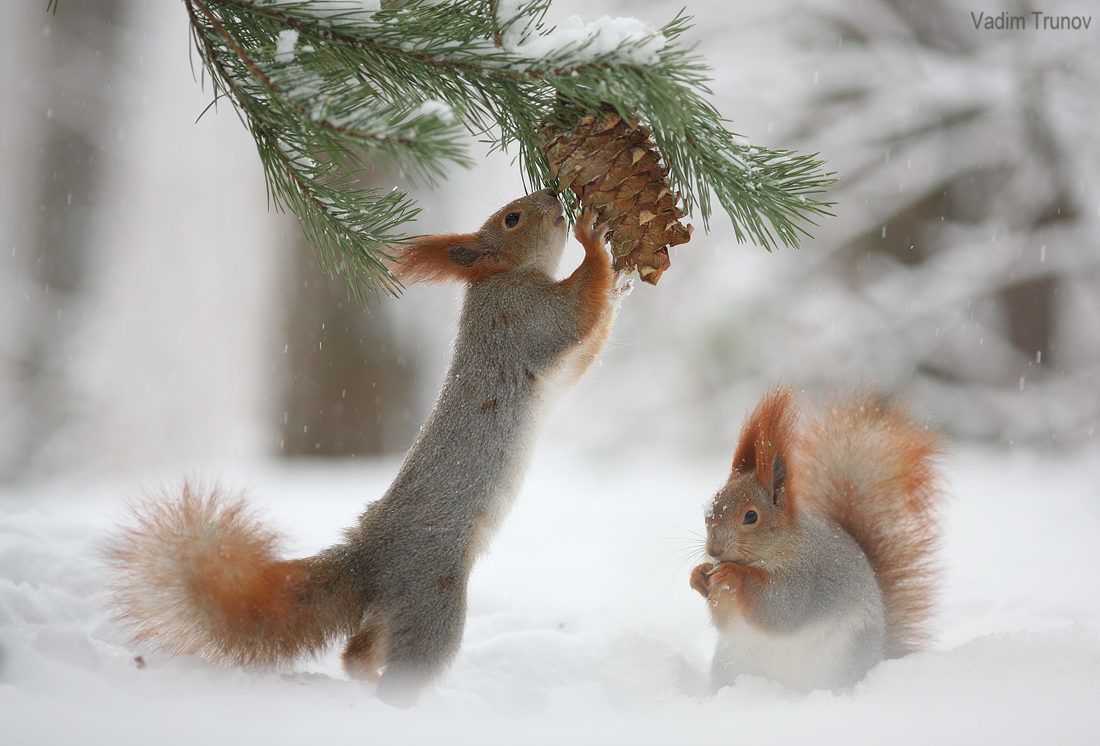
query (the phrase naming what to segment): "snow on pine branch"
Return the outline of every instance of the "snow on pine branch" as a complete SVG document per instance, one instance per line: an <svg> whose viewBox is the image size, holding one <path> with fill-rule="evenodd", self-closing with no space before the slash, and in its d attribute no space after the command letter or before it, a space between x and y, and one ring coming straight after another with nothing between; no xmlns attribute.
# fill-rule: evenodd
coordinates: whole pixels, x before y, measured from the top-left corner
<svg viewBox="0 0 1100 746"><path fill-rule="evenodd" d="M542 4L528 0L498 0L496 7L497 21L502 29L500 36L502 49L519 58L534 61L563 57L567 57L577 63L587 62L600 57L618 56L622 61L640 65L653 65L659 62L659 52L665 47L666 37L650 24L632 17L603 17L589 23L578 16L571 16L560 26L544 29L538 23L541 13Z"/></svg>
<svg viewBox="0 0 1100 746"><path fill-rule="evenodd" d="M274 58L277 63L289 63L293 61L295 56L295 50L300 32L294 29L285 29L278 33Z"/></svg>

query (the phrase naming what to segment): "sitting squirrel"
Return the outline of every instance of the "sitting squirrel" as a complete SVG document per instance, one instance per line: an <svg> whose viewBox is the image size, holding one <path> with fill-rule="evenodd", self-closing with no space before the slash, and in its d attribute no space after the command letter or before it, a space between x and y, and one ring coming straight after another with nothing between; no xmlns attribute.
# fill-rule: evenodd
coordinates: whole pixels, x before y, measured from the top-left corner
<svg viewBox="0 0 1100 746"><path fill-rule="evenodd" d="M937 513L941 502L934 460L938 454L937 436L907 419L904 413L875 397L862 397L833 407L820 417L798 425L791 390L779 389L766 395L744 425L728 482L716 494L706 516L708 562L693 569L690 585L709 601L711 617L720 634L712 668L713 686L722 687L742 673L766 676L795 689L842 688L857 682L879 661L917 650L926 639L936 577L933 559L940 533Z"/></svg>
<svg viewBox="0 0 1100 746"><path fill-rule="evenodd" d="M425 236L404 248L396 260L396 275L405 282L457 280L468 284L452 360L440 395L386 494L367 508L342 542L305 559L279 559L279 537L255 523L241 499L187 485L176 500L148 502L135 511L133 524L114 536L107 552L115 572L114 597L120 617L137 639L172 654L196 654L216 663L271 667L320 650L333 639L348 637L342 660L349 676L378 681L378 696L394 704L407 705L448 665L458 650L465 622L467 579L474 563L498 527L520 487L543 408L559 384L579 378L606 342L613 313L614 277L605 243L608 229L590 208L582 211L574 233L585 249L584 260L568 278L556 282L551 275L560 259L568 231L556 192L548 189L515 200L490 217L476 234Z"/></svg>

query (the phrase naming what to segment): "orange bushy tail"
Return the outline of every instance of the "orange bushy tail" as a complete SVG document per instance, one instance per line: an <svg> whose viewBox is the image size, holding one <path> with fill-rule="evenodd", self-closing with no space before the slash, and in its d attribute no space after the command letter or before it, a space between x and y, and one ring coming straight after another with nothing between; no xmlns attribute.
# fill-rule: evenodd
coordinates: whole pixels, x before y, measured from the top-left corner
<svg viewBox="0 0 1100 746"><path fill-rule="evenodd" d="M937 576L934 557L940 538L938 511L942 500L935 464L939 451L937 435L911 421L902 410L871 394L844 404L836 404L806 428L802 452L801 493L832 518L859 543L874 568L884 600L887 629L886 653L893 658L918 649L927 642Z"/></svg>
<svg viewBox="0 0 1100 746"><path fill-rule="evenodd" d="M338 548L310 558L287 561L277 557L281 537L257 524L241 496L227 496L217 487L204 492L185 482L179 498L149 500L133 510L133 523L111 538L106 554L114 573L112 592L119 620L132 631L134 639L171 654L195 654L216 663L268 668L320 649L335 635L352 631L363 608L350 584L351 572L343 572Z"/></svg>

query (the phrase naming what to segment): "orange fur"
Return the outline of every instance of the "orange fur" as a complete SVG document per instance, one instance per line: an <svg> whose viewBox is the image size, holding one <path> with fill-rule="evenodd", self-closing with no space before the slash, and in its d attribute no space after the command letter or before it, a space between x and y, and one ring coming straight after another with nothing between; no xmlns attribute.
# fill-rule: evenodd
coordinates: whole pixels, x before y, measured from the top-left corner
<svg viewBox="0 0 1100 746"><path fill-rule="evenodd" d="M583 260L570 276L558 283L561 290L577 301L577 331L580 338L585 339L595 330L599 336L590 346L592 358L599 352L609 333L610 319L607 312L610 294L614 287L614 274L605 244L606 226L594 224L595 213L587 210L580 215L574 230L575 237L583 246L585 253Z"/></svg>
<svg viewBox="0 0 1100 746"><path fill-rule="evenodd" d="M730 562L725 562L719 564L707 574L707 595L708 605L712 621L719 630L727 629L732 621L739 616L741 604L743 577L738 570L738 566Z"/></svg>
<svg viewBox="0 0 1100 746"><path fill-rule="evenodd" d="M112 537L105 556L115 571L116 583L112 589L118 620L133 631L135 638L172 654L195 654L217 663L264 667L277 665L322 648L332 637L350 630L357 620L331 567L317 558L287 561L278 558L280 536L256 524L241 496L227 497L216 487L205 493L186 483L177 500L158 496L133 509L131 525Z"/></svg>
<svg viewBox="0 0 1100 746"><path fill-rule="evenodd" d="M942 500L934 465L940 449L936 435L909 420L903 411L869 394L846 404L836 404L807 428L800 452L800 488L803 495L850 534L866 553L878 579L885 606L887 631L887 656L896 657L921 648L927 642L937 576L933 560L940 536L938 511Z"/></svg>
<svg viewBox="0 0 1100 746"><path fill-rule="evenodd" d="M721 562L716 565L708 562L699 565L692 570L690 584L693 589L708 600L712 621L718 629L727 629L735 617L741 616L751 622L757 610L760 598L768 582L768 574L764 569L731 562Z"/></svg>
<svg viewBox="0 0 1100 746"><path fill-rule="evenodd" d="M753 566L741 566L741 582L738 590L737 601L741 612L747 620L760 626L759 617L760 603L769 580L769 573L762 568Z"/></svg>
<svg viewBox="0 0 1100 746"><path fill-rule="evenodd" d="M580 353L576 360L576 372L578 376L588 369L599 355L610 337L610 331L613 318L612 313L605 313L604 317L598 321L596 325L590 329L588 336L581 341Z"/></svg>
<svg viewBox="0 0 1100 746"><path fill-rule="evenodd" d="M776 388L764 396L743 426L733 461L733 473L753 474L758 484L769 489L773 483L773 472L777 456L781 458L787 469L786 485L783 492L786 502L784 513L789 521L793 521L796 508L794 469L796 465L791 457L795 444L796 416L790 389Z"/></svg>
<svg viewBox="0 0 1100 746"><path fill-rule="evenodd" d="M691 588L705 598L709 595L709 573L715 566L711 563L707 562L696 566L691 573L689 581Z"/></svg>
<svg viewBox="0 0 1100 746"><path fill-rule="evenodd" d="M442 234L417 238L397 249L393 264L396 276L402 283L426 282L431 283L458 281L472 284L513 267L516 261L506 252L495 252L488 248L476 234Z"/></svg>

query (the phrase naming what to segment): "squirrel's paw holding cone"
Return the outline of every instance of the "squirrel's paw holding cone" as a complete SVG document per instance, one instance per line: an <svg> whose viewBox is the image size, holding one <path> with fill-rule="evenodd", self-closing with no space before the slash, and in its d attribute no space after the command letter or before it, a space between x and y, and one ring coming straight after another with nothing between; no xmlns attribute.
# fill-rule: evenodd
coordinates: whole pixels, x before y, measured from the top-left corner
<svg viewBox="0 0 1100 746"><path fill-rule="evenodd" d="M610 223L601 219L599 210L595 206L588 204L582 208L577 220L574 231L576 239L587 247L591 245L602 246L606 244L610 230Z"/></svg>

